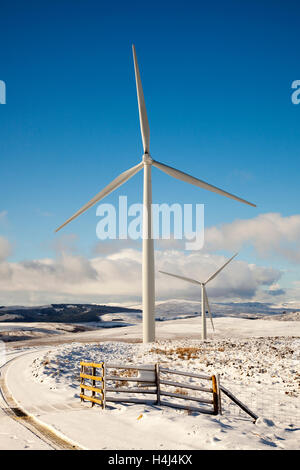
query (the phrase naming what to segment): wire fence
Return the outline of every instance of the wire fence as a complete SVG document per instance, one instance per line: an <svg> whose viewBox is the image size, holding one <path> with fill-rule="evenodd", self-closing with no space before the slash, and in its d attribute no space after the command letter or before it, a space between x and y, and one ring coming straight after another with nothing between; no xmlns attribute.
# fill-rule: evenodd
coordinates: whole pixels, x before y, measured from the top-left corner
<svg viewBox="0 0 300 470"><path fill-rule="evenodd" d="M264 385L249 386L234 384L234 393L243 402L260 417L274 421L274 423L281 423L288 426L292 424L295 426L300 426L300 408L295 408L295 401L297 398L293 396L287 396L286 391L282 387L274 385L271 387L267 387ZM231 400L222 393L222 400L221 404L223 413L229 416L233 416L248 419L246 413Z"/></svg>

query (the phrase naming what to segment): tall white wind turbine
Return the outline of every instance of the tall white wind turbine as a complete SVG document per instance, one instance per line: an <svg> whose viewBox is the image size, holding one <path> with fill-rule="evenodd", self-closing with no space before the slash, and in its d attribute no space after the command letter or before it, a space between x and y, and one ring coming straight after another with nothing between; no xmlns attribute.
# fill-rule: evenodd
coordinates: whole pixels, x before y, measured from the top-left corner
<svg viewBox="0 0 300 470"><path fill-rule="evenodd" d="M143 220L143 265L142 269L143 273L142 291L143 315L143 340L145 343L155 341L155 287L154 264L154 242L152 236L152 192L151 173L152 165L171 176L178 179L227 197L255 207L255 205L249 202L188 174L152 159L150 155L150 132L145 103L135 48L133 44L133 55L137 94L140 124L144 152L142 161L135 166L123 172L58 228L56 232L122 185L143 168L144 170L144 192L143 201L144 205Z"/></svg>
<svg viewBox="0 0 300 470"><path fill-rule="evenodd" d="M202 295L201 294L202 317L202 339L207 339L206 318L206 306L208 311L212 325L214 331L214 327L211 312L209 304L206 289L206 284L214 279L232 260L236 257L238 253L234 255L212 275L204 282L201 282L197 280L177 275L173 274L163 271L159 271L159 272L169 276L173 277L195 284L201 287L201 291Z"/></svg>

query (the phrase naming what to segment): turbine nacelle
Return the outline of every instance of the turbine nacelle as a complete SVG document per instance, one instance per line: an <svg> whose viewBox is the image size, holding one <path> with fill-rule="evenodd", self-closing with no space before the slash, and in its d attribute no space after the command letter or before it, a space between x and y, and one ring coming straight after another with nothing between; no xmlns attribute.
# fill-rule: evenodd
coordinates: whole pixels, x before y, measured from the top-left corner
<svg viewBox="0 0 300 470"><path fill-rule="evenodd" d="M149 153L144 153L142 160L144 164L152 165L153 161L153 160Z"/></svg>

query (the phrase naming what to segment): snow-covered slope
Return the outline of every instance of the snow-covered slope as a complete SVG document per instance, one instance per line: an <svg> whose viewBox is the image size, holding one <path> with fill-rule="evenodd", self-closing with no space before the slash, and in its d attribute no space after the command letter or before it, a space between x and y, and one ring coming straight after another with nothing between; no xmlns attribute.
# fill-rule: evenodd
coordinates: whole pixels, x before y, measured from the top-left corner
<svg viewBox="0 0 300 470"><path fill-rule="evenodd" d="M220 303L210 302L211 309L214 316L217 317L229 316L243 318L262 318L266 315L273 316L289 314L300 312L300 308L282 305L275 305L267 303L255 302L228 302ZM199 301L180 299L171 299L163 301L157 301L155 305L156 317L161 320L174 319L181 317L179 316L195 315L200 314L201 308L200 297ZM143 308L140 304L132 306L134 308ZM292 314L289 319L293 319Z"/></svg>
<svg viewBox="0 0 300 470"><path fill-rule="evenodd" d="M94 449L294 449L299 447L300 404L299 395L300 324L296 321L269 321L222 317L215 319L215 336L209 328L209 341L200 341L201 322L198 316L188 318L157 323L158 342L146 345L137 342L141 337L141 324L121 328L101 329L77 334L85 336L88 343L57 344L28 354L10 365L6 379L9 388L15 398L27 410L83 446ZM222 384L232 392L261 418L255 423L235 405L223 396L222 400L223 416L209 416L177 410L161 406L114 404L104 411L97 407L81 404L79 398L79 360L126 362L130 364L158 362L172 368L208 374L218 373Z"/></svg>

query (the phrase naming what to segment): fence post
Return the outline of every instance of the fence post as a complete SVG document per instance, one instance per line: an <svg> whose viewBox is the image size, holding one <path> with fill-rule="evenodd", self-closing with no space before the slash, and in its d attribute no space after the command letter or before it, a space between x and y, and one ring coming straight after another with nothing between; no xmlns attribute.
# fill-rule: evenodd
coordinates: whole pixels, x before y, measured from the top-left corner
<svg viewBox="0 0 300 470"><path fill-rule="evenodd" d="M102 409L105 409L106 407L106 369L105 362L103 362L102 365L103 365L102 372L103 379L102 386Z"/></svg>
<svg viewBox="0 0 300 470"><path fill-rule="evenodd" d="M216 377L214 374L211 378L212 380L213 397L213 401L214 413L216 416L218 413L219 408L218 403L218 390Z"/></svg>
<svg viewBox="0 0 300 470"><path fill-rule="evenodd" d="M216 376L217 382L218 398L218 404L219 410L219 414L222 415L222 408L221 397L220 380L220 376L218 373Z"/></svg>
<svg viewBox="0 0 300 470"><path fill-rule="evenodd" d="M159 364L157 364L159 363L155 364L155 374L156 378L157 394L157 405L160 405L160 377Z"/></svg>
<svg viewBox="0 0 300 470"><path fill-rule="evenodd" d="M84 401L82 397L84 394L84 390L81 386L80 390L81 400L82 403ZM80 384L82 385L84 382L84 378L82 377L80 377ZM82 366L81 364L81 374L79 375L83 374L84 368L83 364Z"/></svg>
<svg viewBox="0 0 300 470"><path fill-rule="evenodd" d="M96 374L96 368L94 367L92 367L92 376L95 376ZM92 385L94 388L96 384L95 380L92 380ZM92 394L92 398L96 397L95 396L95 392L93 389ZM92 400L92 407L94 406L94 402Z"/></svg>

